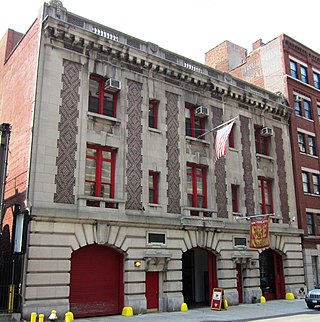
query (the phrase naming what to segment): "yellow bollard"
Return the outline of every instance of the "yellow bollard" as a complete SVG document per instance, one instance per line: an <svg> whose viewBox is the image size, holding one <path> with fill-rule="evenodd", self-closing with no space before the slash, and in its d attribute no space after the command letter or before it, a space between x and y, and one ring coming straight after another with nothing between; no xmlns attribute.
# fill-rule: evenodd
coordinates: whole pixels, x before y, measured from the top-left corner
<svg viewBox="0 0 320 322"><path fill-rule="evenodd" d="M186 303L182 303L181 306L181 312L187 312L188 311L188 307Z"/></svg>
<svg viewBox="0 0 320 322"><path fill-rule="evenodd" d="M295 298L294 294L290 292L288 293L286 293L285 298L287 300L294 300Z"/></svg>
<svg viewBox="0 0 320 322"><path fill-rule="evenodd" d="M74 317L72 311L71 313L70 311L66 313L65 316L65 322L70 322L74 321Z"/></svg>
<svg viewBox="0 0 320 322"><path fill-rule="evenodd" d="M227 310L229 305L228 304L227 298L226 300L224 297L223 301L224 309Z"/></svg>
<svg viewBox="0 0 320 322"><path fill-rule="evenodd" d="M44 322L44 314L39 314L39 320L37 321L41 322Z"/></svg>
<svg viewBox="0 0 320 322"><path fill-rule="evenodd" d="M122 311L122 316L128 316L126 317L130 316L133 316L133 311L132 307L128 306L126 307L124 307Z"/></svg>
<svg viewBox="0 0 320 322"><path fill-rule="evenodd" d="M38 313L35 312L31 313L31 315L30 322L36 322L37 314Z"/></svg>
<svg viewBox="0 0 320 322"><path fill-rule="evenodd" d="M260 303L265 304L266 302L266 300L264 296L261 296L260 301Z"/></svg>

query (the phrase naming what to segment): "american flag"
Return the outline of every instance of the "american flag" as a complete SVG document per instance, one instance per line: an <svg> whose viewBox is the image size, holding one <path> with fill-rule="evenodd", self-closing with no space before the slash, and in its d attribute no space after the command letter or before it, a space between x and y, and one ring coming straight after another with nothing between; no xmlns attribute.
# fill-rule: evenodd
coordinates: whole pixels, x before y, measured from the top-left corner
<svg viewBox="0 0 320 322"><path fill-rule="evenodd" d="M226 154L226 148L229 136L230 133L234 123L234 121L232 121L218 130L216 134L215 145L215 161Z"/></svg>

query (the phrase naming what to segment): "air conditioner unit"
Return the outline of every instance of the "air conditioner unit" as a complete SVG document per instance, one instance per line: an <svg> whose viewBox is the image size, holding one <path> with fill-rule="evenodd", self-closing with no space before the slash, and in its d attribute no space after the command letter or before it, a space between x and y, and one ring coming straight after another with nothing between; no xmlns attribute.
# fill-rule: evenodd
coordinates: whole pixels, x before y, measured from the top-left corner
<svg viewBox="0 0 320 322"><path fill-rule="evenodd" d="M105 83L104 90L110 92L117 92L121 90L121 82L118 80L111 78L109 78Z"/></svg>
<svg viewBox="0 0 320 322"><path fill-rule="evenodd" d="M301 102L302 101L302 97L298 95L295 95L294 99L296 103L297 102Z"/></svg>
<svg viewBox="0 0 320 322"><path fill-rule="evenodd" d="M200 106L196 108L195 112L195 116L196 116L200 118L208 117L209 113L209 112L208 108L203 106Z"/></svg>
<svg viewBox="0 0 320 322"><path fill-rule="evenodd" d="M273 129L269 127L265 127L261 129L261 136L268 137L268 136L272 136L273 134Z"/></svg>

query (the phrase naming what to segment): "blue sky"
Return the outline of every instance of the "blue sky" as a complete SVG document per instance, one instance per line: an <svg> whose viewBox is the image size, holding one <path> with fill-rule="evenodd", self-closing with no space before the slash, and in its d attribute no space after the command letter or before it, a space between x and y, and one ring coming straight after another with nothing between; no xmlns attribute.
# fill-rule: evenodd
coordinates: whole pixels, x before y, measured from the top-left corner
<svg viewBox="0 0 320 322"><path fill-rule="evenodd" d="M204 53L225 40L233 42L251 51L253 42L261 38L264 44L284 33L317 52L320 53L320 43L318 34L320 17L319 11L320 3L314 0L270 0L266 1L252 0L163 0L159 1L145 0L62 0L63 4L69 11L146 41L151 41L166 49L204 64ZM25 33L36 17L43 0L12 0L1 3L0 20L0 38L8 28Z"/></svg>

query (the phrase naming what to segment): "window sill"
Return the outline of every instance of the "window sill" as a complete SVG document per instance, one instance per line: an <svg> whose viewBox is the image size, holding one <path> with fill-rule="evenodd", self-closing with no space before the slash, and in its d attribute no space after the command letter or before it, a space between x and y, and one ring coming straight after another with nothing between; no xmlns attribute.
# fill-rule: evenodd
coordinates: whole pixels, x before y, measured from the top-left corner
<svg viewBox="0 0 320 322"><path fill-rule="evenodd" d="M314 122L314 120L312 119L307 118L303 116L295 114L296 113L292 113L297 117L303 119L307 121L315 123Z"/></svg>
<svg viewBox="0 0 320 322"><path fill-rule="evenodd" d="M309 196L316 197L320 197L320 194L317 194L308 192L304 192L304 195Z"/></svg>
<svg viewBox="0 0 320 322"><path fill-rule="evenodd" d="M203 144L210 145L210 142L209 142L205 140L199 139L194 137L186 136L186 140L188 141L201 143Z"/></svg>
<svg viewBox="0 0 320 322"><path fill-rule="evenodd" d="M87 115L88 117L93 119L96 118L110 121L117 124L119 124L122 122L119 119L112 117L96 113L90 112L88 110Z"/></svg>
<svg viewBox="0 0 320 322"><path fill-rule="evenodd" d="M256 153L256 157L259 158L267 159L271 161L274 161L274 158L270 156L262 154Z"/></svg>
<svg viewBox="0 0 320 322"><path fill-rule="evenodd" d="M149 131L154 133L161 134L161 130L160 130L156 128L154 128L148 127L148 129Z"/></svg>
<svg viewBox="0 0 320 322"><path fill-rule="evenodd" d="M151 208L162 208L162 205L158 204L150 203L147 205Z"/></svg>
<svg viewBox="0 0 320 322"><path fill-rule="evenodd" d="M301 155L308 156L306 157L311 157L317 159L318 159L318 156L316 155L309 154L305 152L299 151Z"/></svg>
<svg viewBox="0 0 320 322"><path fill-rule="evenodd" d="M120 209L120 205L124 207L126 201L122 199L110 198L97 197L93 196L81 195L79 197L78 195L79 206L91 207L92 206L87 206L86 202L89 201L94 201L99 202L99 206L95 208L112 209ZM108 203L116 204L118 206L114 208L105 207Z"/></svg>
<svg viewBox="0 0 320 322"><path fill-rule="evenodd" d="M216 216L217 211L216 211L212 209L206 208L188 207L182 207L184 215L197 218L198 217L206 217L215 218ZM199 213L197 214L199 215L194 216L190 214L193 212ZM208 215L205 215L206 214Z"/></svg>

